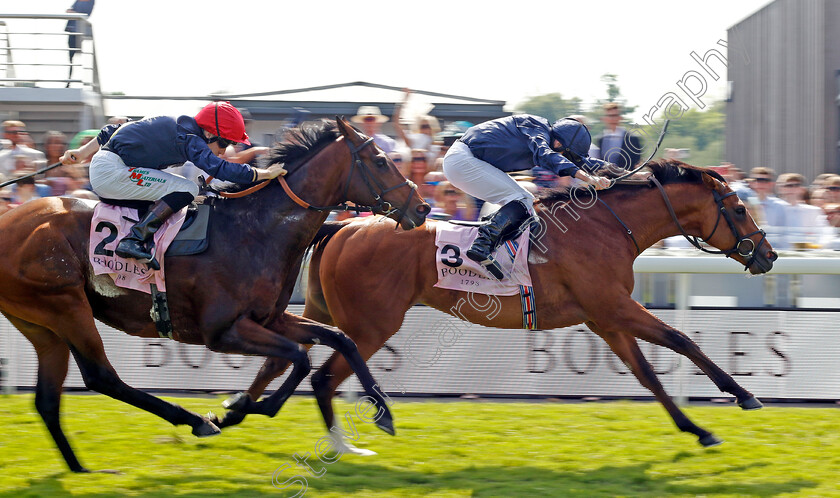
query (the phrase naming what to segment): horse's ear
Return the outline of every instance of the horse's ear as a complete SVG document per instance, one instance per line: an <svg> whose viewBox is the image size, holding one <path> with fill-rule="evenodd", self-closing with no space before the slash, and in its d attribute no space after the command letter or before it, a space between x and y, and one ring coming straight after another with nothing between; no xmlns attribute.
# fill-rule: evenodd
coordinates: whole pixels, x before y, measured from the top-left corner
<svg viewBox="0 0 840 498"><path fill-rule="evenodd" d="M339 129L341 133L345 138L353 143L359 144L361 140L354 128L341 116L336 116L336 122Z"/></svg>
<svg viewBox="0 0 840 498"><path fill-rule="evenodd" d="M717 191L722 189L723 185L718 181L710 175L705 172L701 173L704 185L708 188L712 190L716 190Z"/></svg>

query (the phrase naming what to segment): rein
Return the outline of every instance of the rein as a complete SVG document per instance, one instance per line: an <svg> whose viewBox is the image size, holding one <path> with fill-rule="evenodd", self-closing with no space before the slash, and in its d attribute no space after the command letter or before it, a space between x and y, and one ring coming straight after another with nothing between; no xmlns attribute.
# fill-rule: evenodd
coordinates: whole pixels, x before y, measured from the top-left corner
<svg viewBox="0 0 840 498"><path fill-rule="evenodd" d="M219 192L219 196L226 198L240 198L251 194L255 192L260 190L269 184L270 180L265 180L260 183L238 192ZM281 181L282 177L278 176L278 181ZM283 179L281 183L286 183Z"/></svg>
<svg viewBox="0 0 840 498"><path fill-rule="evenodd" d="M634 244L638 256L642 252L638 244L632 231L615 212L604 200L597 196L597 200L603 204L608 210L617 220L621 224L625 231L625 232L630 238Z"/></svg>
<svg viewBox="0 0 840 498"><path fill-rule="evenodd" d="M277 179L286 194L297 204L305 209L309 209L317 211L353 211L358 214L364 212L381 213L386 216L395 212L400 214L397 224L401 221L411 201L411 195L418 187L409 180L386 189L371 173L369 168L360 157L359 152L369 145L373 143L373 138L369 138L357 147L348 140L346 141L352 157L351 168L341 196L346 199L351 181L357 168L376 203L372 206L351 206L346 201L338 205L326 206L314 206L304 200L294 193L283 176L278 176ZM396 208L383 199L383 195L407 185L411 188L411 192L402 208ZM219 195L225 198L240 198L251 194L265 187L271 180L267 180L239 192L220 192Z"/></svg>
<svg viewBox="0 0 840 498"><path fill-rule="evenodd" d="M715 223L709 235L705 237L689 235L680 222L664 188L657 178L651 175L648 181L658 188L662 196L669 214L685 239L696 248L709 254L722 254L728 257L737 252L741 256L748 259L744 266L745 271L754 263L757 253L766 240L766 234L764 230L760 229L742 236L739 232L729 212L723 204L724 199L737 194L733 191L721 195L717 190L713 190L713 196L718 208L718 215ZM722 217L725 221L736 240L733 247L727 250L711 250L703 247L702 243L706 243L715 234ZM601 197L597 197L597 201L604 205L622 226L636 248L637 255L642 253L631 229L619 216ZM762 235L758 245L749 238L758 234Z"/></svg>
<svg viewBox="0 0 840 498"><path fill-rule="evenodd" d="M646 160L638 167L618 177L611 180L610 188L620 181L631 176L649 164L653 157L657 152L663 140L669 124L670 120L666 120L661 130L655 146L653 150Z"/></svg>

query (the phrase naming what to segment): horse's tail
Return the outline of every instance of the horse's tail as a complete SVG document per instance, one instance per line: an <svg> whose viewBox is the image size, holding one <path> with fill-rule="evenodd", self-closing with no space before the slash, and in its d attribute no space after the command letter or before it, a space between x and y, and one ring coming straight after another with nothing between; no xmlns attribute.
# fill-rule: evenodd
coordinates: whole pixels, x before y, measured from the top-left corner
<svg viewBox="0 0 840 498"><path fill-rule="evenodd" d="M303 316L332 326L333 321L324 297L319 275L321 256L328 243L336 233L351 222L351 220L337 222L328 222L324 223L307 249L307 252L311 251L311 257L309 261L309 276L306 293L306 304Z"/></svg>

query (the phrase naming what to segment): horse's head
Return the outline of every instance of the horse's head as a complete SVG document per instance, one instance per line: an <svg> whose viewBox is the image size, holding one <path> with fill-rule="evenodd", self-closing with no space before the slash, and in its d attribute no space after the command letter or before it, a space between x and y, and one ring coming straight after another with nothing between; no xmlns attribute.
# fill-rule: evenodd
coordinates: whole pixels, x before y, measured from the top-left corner
<svg viewBox="0 0 840 498"><path fill-rule="evenodd" d="M721 253L742 263L753 274L765 273L771 270L774 262L778 256L767 241L765 232L758 227L747 208L734 191L730 189L726 183L706 172L702 172L703 184L712 191L712 199L708 204L708 213L704 218L702 234L710 234L704 238L707 243L719 249Z"/></svg>
<svg viewBox="0 0 840 498"><path fill-rule="evenodd" d="M345 190L346 199L360 205L371 206L374 213L385 215L394 219L406 230L414 228L423 224L431 208L417 192L417 186L403 176L390 158L373 142L373 138L364 136L340 117L335 117L338 127L345 140L351 155L351 170Z"/></svg>

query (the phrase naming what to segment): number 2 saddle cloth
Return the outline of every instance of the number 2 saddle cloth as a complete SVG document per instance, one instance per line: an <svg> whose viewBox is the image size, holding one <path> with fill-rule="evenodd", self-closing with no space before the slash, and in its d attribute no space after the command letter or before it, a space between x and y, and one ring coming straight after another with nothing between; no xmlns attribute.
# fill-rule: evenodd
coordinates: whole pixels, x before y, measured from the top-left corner
<svg viewBox="0 0 840 498"><path fill-rule="evenodd" d="M117 286L150 293L150 284L154 283L161 292L165 292L165 266L164 255L184 224L188 211L186 207L171 216L154 235L155 255L161 267L160 271L153 271L145 264L137 260L119 257L113 252L117 245L129 232L134 223L139 219L137 209L99 202L95 207L90 232L89 255L92 267L95 275L110 274Z"/></svg>

